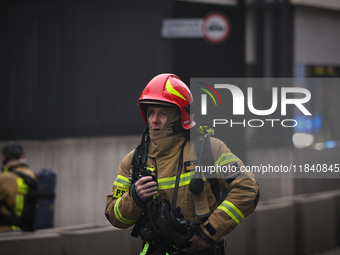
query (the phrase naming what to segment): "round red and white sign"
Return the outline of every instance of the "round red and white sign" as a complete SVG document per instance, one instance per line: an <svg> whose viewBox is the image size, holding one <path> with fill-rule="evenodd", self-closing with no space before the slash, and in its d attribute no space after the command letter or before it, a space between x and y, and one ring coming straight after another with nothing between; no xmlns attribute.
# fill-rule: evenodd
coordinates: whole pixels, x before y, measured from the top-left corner
<svg viewBox="0 0 340 255"><path fill-rule="evenodd" d="M220 43L226 40L230 34L231 30L231 28L230 23L228 19L224 14L215 12L216 13L211 13L207 15L204 19L202 23L202 28L201 26L203 36L206 40L212 43Z"/></svg>

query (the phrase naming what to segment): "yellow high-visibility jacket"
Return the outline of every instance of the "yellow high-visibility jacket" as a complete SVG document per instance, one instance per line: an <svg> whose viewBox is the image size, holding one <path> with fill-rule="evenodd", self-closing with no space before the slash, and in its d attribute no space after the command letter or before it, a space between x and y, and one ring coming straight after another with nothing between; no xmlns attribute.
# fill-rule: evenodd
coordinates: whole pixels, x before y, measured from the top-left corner
<svg viewBox="0 0 340 255"><path fill-rule="evenodd" d="M28 186L21 177L10 171L0 173L0 201L7 203L12 210L16 213L16 215L20 217L23 211L24 207L24 198L28 192L29 187ZM35 179L35 175L34 174L29 167L18 160L19 161L12 161L7 167L23 173ZM20 228L17 226L6 226L2 225L4 226L0 226L0 231L14 230L18 230ZM5 206L1 206L0 211L0 219L2 215L9 216L11 215Z"/></svg>
<svg viewBox="0 0 340 255"><path fill-rule="evenodd" d="M212 191L208 180L204 179L204 189L203 193L208 205L211 215L200 225L200 232L203 237L212 243L219 241L241 223L243 219L249 215L254 211L259 195L259 189L252 173L244 172L244 163L234 155L221 140L211 137L211 148L215 163L215 166L226 166L232 164L237 163L242 172L236 179L232 180L235 176L231 175L224 178L222 173L218 173L218 184L220 189L225 188L228 194L223 202L218 205ZM162 205L165 198L171 202L173 194L181 149L184 142L183 160L176 206L181 208L181 212L186 220L199 221L197 213L202 209L194 199L194 194L188 189L196 167L189 163L197 159L196 154L193 149L193 142L185 142L184 136L178 135L159 141L151 141L146 166L152 166L157 177L159 190L158 199ZM135 224L145 209L145 206L135 199L132 194L135 191L129 187L129 174L132 157L134 151L131 151L123 160L120 166L118 175L114 182L112 191L106 198L106 205L105 214L112 225L121 228L127 228Z"/></svg>

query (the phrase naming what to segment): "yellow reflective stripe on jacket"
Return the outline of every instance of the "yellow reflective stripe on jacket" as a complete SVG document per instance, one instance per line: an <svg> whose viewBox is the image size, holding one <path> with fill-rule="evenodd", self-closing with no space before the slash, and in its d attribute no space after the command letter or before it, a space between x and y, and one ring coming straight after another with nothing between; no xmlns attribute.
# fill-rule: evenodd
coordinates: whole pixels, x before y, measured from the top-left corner
<svg viewBox="0 0 340 255"><path fill-rule="evenodd" d="M119 174L114 182L114 185L124 188L129 188L130 183L128 178L124 176L120 175Z"/></svg>
<svg viewBox="0 0 340 255"><path fill-rule="evenodd" d="M221 204L217 209L220 209L227 213L237 224L241 224L240 223L245 217L243 214L235 205L228 201L223 201Z"/></svg>
<svg viewBox="0 0 340 255"><path fill-rule="evenodd" d="M17 183L18 194L16 196L15 212L17 216L21 216L24 208L24 195L22 194L27 194L29 190L29 186L25 183L24 179L19 177L19 178L16 179Z"/></svg>
<svg viewBox="0 0 340 255"><path fill-rule="evenodd" d="M19 177L19 178L16 179L17 183L18 192L21 194L26 194L28 193L29 187L24 181L24 179Z"/></svg>
<svg viewBox="0 0 340 255"><path fill-rule="evenodd" d="M135 222L135 220L129 220L124 218L121 214L118 207L121 199L120 197L116 202L114 208L114 212L117 219L121 222L125 224L131 224Z"/></svg>
<svg viewBox="0 0 340 255"><path fill-rule="evenodd" d="M21 216L22 212L24 208L24 196L21 194L17 194L16 197L16 201L15 212L17 216Z"/></svg>
<svg viewBox="0 0 340 255"><path fill-rule="evenodd" d="M174 177L162 178L158 179L158 186L159 190L169 189L173 189L175 187L176 177L177 176L172 176ZM190 172L186 173L180 175L179 187L180 186L189 185L191 181L192 177L193 178L195 174L194 170ZM203 181L207 179L203 177Z"/></svg>
<svg viewBox="0 0 340 255"><path fill-rule="evenodd" d="M239 159L239 158L230 152L226 153L223 153L220 157L215 163L215 166L222 166L228 164L232 162L240 160Z"/></svg>

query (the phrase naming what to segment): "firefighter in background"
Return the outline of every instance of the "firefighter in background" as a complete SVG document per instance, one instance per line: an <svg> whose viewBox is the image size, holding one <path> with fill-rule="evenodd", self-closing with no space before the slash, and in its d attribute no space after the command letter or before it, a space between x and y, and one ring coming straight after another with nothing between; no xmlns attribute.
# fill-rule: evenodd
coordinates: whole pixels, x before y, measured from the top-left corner
<svg viewBox="0 0 340 255"><path fill-rule="evenodd" d="M233 171L225 175L219 175L213 180L195 174L195 165L200 158L193 149L195 141L190 141L189 131L199 132L190 110L193 104L193 100L190 90L178 77L172 74L160 74L152 79L145 88L138 101L146 127L141 144L124 158L120 166L118 175L113 185L112 193L107 196L105 214L112 225L121 228L127 228L134 225L132 235L141 237L144 245L143 250L140 254L152 255L181 254L225 254L225 247L224 236L231 232L242 220L253 212L259 198L259 189L252 173L242 171L243 163L227 147L221 140L213 137L209 139L209 150L213 158L213 164L217 166L233 166ZM220 202L216 194L216 189L220 195L223 188L228 192L224 200ZM193 184L193 180L197 181L198 185Z"/></svg>
<svg viewBox="0 0 340 255"><path fill-rule="evenodd" d="M19 226L21 223L17 220L23 215L25 195L28 193L28 185L24 182L23 178L21 178L16 174L12 171L16 171L22 173L34 179L36 178L34 174L26 163L26 160L22 146L16 141L11 141L3 148L2 153L2 167L0 175L0 231L20 230ZM18 217L13 217L11 213L15 213Z"/></svg>

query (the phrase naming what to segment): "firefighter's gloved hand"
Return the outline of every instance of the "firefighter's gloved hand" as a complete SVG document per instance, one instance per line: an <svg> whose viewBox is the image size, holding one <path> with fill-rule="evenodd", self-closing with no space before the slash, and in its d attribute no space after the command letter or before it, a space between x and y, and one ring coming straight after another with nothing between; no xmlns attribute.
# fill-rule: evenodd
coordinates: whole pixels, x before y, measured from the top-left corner
<svg viewBox="0 0 340 255"><path fill-rule="evenodd" d="M135 190L140 199L145 202L151 197L155 195L157 195L158 191L157 183L154 181L152 181L152 177L150 176L146 176L141 178L135 183Z"/></svg>
<svg viewBox="0 0 340 255"><path fill-rule="evenodd" d="M201 248L205 249L210 247L211 245L207 242L201 237L199 235L195 235L189 240L191 243L190 249L192 250L195 249L201 249Z"/></svg>

